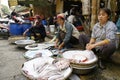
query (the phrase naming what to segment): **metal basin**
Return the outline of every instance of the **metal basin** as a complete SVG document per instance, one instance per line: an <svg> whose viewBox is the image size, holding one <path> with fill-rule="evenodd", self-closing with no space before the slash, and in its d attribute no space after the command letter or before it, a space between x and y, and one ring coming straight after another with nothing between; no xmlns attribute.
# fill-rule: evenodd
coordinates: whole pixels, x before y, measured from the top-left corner
<svg viewBox="0 0 120 80"><path fill-rule="evenodd" d="M74 68L73 69L73 73L78 74L86 74L90 73L94 68L95 70L96 65L86 68L76 68L78 67Z"/></svg>
<svg viewBox="0 0 120 80"><path fill-rule="evenodd" d="M72 63L70 64L73 69L73 72L77 74L86 74L90 72L90 71L96 67L98 59L96 55L91 51L86 51L88 50L82 51L77 50L73 50L71 51L67 51L63 53L63 57L67 59L71 59L75 57L73 56L76 55L79 57L82 56L86 56L87 58L87 60L83 62L75 63L70 62Z"/></svg>
<svg viewBox="0 0 120 80"><path fill-rule="evenodd" d="M17 40L16 42L15 40L15 45L16 43L18 47L25 47L27 45L34 44L36 42L33 40Z"/></svg>

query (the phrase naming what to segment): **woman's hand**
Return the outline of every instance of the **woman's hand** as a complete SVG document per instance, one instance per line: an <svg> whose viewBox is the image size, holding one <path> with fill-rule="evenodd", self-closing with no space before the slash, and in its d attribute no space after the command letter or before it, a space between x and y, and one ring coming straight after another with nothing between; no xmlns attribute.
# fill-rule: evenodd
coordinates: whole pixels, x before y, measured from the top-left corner
<svg viewBox="0 0 120 80"><path fill-rule="evenodd" d="M57 39L56 38L54 47L57 48L58 48L58 44L59 40Z"/></svg>
<svg viewBox="0 0 120 80"><path fill-rule="evenodd" d="M86 47L87 50L91 50L91 49L95 48L95 44L87 44Z"/></svg>
<svg viewBox="0 0 120 80"><path fill-rule="evenodd" d="M62 44L61 46L60 44L58 47L59 50L63 48Z"/></svg>
<svg viewBox="0 0 120 80"><path fill-rule="evenodd" d="M26 29L26 30L23 34L24 37L26 37L26 33L30 30L28 29Z"/></svg>
<svg viewBox="0 0 120 80"><path fill-rule="evenodd" d="M26 33L23 33L23 37L26 37Z"/></svg>
<svg viewBox="0 0 120 80"><path fill-rule="evenodd" d="M86 47L92 44L89 43L85 45L87 46Z"/></svg>
<svg viewBox="0 0 120 80"><path fill-rule="evenodd" d="M55 44L54 47L58 49L62 49L63 47L60 43L60 45Z"/></svg>
<svg viewBox="0 0 120 80"><path fill-rule="evenodd" d="M64 45L64 42L62 42L58 47L58 49L62 49Z"/></svg>
<svg viewBox="0 0 120 80"><path fill-rule="evenodd" d="M56 44L53 46L56 48L58 48L58 45Z"/></svg>

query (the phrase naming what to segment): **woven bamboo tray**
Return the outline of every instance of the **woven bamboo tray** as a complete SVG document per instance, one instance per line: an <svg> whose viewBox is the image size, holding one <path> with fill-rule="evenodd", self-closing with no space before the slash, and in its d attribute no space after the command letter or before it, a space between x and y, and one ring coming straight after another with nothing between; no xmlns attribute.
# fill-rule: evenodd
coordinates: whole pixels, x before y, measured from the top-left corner
<svg viewBox="0 0 120 80"><path fill-rule="evenodd" d="M15 43L15 41L20 40L22 40L26 38L24 37L20 35L21 36L10 36L8 39L9 43Z"/></svg>

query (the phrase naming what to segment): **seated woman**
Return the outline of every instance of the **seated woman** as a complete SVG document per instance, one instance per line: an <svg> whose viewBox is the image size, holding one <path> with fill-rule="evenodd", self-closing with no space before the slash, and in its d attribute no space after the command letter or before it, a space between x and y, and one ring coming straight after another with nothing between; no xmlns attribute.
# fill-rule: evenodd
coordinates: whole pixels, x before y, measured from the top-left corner
<svg viewBox="0 0 120 80"><path fill-rule="evenodd" d="M46 36L46 34L45 27L41 24L41 20L39 16L36 16L36 18L34 22L34 25L30 28L26 30L23 34L24 37L28 31L29 33L30 31L30 38L36 41L37 42L43 42Z"/></svg>
<svg viewBox="0 0 120 80"><path fill-rule="evenodd" d="M78 41L80 33L79 32L75 27L73 27L75 26L70 23L66 21L65 20L65 16L62 12L61 14L58 14L57 17L57 22L59 25L58 30L58 34L57 32L56 39L57 37L55 44L56 42L55 47L59 49L66 48L71 48L73 44L74 45L77 45L79 43L79 39Z"/></svg>
<svg viewBox="0 0 120 80"><path fill-rule="evenodd" d="M103 61L107 59L108 60L115 51L116 49L116 38L115 34L117 30L117 28L115 24L111 21L110 20L109 21L111 12L110 10L106 8L102 8L102 10L101 8L98 14L98 20L99 22L95 24L92 30L91 38L89 39L90 38L85 35L80 35L79 40L80 44L82 45L84 49L86 48L88 50L93 50L95 54L96 52L97 54L97 55L99 59L98 64L101 69L104 69L105 67L102 63L101 65L101 61Z"/></svg>

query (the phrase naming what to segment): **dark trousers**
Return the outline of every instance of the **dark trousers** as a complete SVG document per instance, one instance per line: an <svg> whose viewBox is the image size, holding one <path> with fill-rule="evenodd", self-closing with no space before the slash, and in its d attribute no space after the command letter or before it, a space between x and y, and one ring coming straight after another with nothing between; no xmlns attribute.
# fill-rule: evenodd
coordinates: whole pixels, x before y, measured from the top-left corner
<svg viewBox="0 0 120 80"><path fill-rule="evenodd" d="M79 44L79 40L76 38L72 36L71 36L70 40L63 46L67 48L72 48L74 44L75 45L78 45ZM58 38L60 42L61 43L62 43L65 37L66 33L62 31L60 31L60 34Z"/></svg>
<svg viewBox="0 0 120 80"><path fill-rule="evenodd" d="M116 47L115 43L110 43L96 48L94 49L91 50L96 54L96 55L102 59L106 59L110 58L113 53L115 52L116 48ZM87 43L89 43L90 39L91 38L83 34L79 36L79 42L82 47L84 47L85 50L85 48Z"/></svg>

